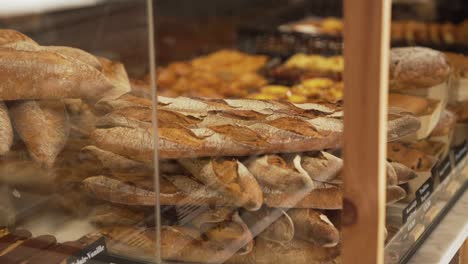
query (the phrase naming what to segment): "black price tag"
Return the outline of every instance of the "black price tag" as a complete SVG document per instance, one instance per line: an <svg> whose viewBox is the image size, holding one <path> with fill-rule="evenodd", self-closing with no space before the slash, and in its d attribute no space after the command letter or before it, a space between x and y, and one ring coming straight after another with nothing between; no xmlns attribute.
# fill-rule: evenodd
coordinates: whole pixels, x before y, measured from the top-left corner
<svg viewBox="0 0 468 264"><path fill-rule="evenodd" d="M468 143L466 140L464 143L454 148L453 154L454 152L455 165L458 165L464 158L467 155Z"/></svg>
<svg viewBox="0 0 468 264"><path fill-rule="evenodd" d="M432 192L433 191L434 179L432 176L431 178L427 179L427 181L417 190L416 195L417 199L419 200L419 204L421 204L427 200Z"/></svg>
<svg viewBox="0 0 468 264"><path fill-rule="evenodd" d="M413 200L406 208L405 207L402 213L402 220L403 224L407 222L408 218L416 211L419 205L419 199L415 198L417 199Z"/></svg>
<svg viewBox="0 0 468 264"><path fill-rule="evenodd" d="M97 240L82 250L74 256L68 258L67 263L68 264L84 264L97 263L93 260L104 254L107 254L107 250L104 237L101 237L101 238Z"/></svg>
<svg viewBox="0 0 468 264"><path fill-rule="evenodd" d="M441 183L445 180L452 170L451 161L449 156L447 156L439 165L438 167L440 182Z"/></svg>

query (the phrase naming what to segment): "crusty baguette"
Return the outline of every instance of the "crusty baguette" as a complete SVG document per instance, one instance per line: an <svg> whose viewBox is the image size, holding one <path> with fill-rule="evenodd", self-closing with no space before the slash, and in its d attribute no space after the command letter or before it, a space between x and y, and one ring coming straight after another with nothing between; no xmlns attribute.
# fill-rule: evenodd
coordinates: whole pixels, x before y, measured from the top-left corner
<svg viewBox="0 0 468 264"><path fill-rule="evenodd" d="M448 80L451 73L451 69L447 59L443 53L428 48L416 47L406 47L404 48L393 48L391 52L390 61L390 89L401 90L401 89L422 88L428 88L443 83Z"/></svg>
<svg viewBox="0 0 468 264"><path fill-rule="evenodd" d="M172 99L158 97L162 100L158 109L162 114L159 120L161 124L158 129L158 142L159 156L166 159L217 156L245 156L258 154L298 152L340 147L341 142L342 128L342 114L324 106L312 104L300 105L254 100L222 100L192 99L183 97ZM97 129L91 136L92 142L98 147L132 159L144 162L150 162L153 158L153 144L152 131L148 120L150 116L148 110L134 109L125 113L129 106L134 107L151 108L147 104L141 105L138 99L126 97L126 99L119 98L113 102L109 100L102 104L104 108L119 109L113 114L112 121L107 115L104 124L105 128ZM391 110L389 117L389 139L393 140L416 131L420 125L418 120L409 114ZM123 107L128 107L124 112Z"/></svg>
<svg viewBox="0 0 468 264"><path fill-rule="evenodd" d="M102 97L108 92L113 89L112 83L100 72L92 66L73 58L67 57L55 52L41 50L39 51L22 51L9 48L0 48L0 75L3 76L0 86L0 99L5 100L49 99L76 98L84 98L97 99Z"/></svg>
<svg viewBox="0 0 468 264"><path fill-rule="evenodd" d="M286 243L279 243L272 241L268 241L260 238L256 238L255 246L251 254L239 256L239 255L234 256L225 263L230 264L242 264L265 263L284 263L307 264L319 264L328 263L334 259L339 255L339 247L334 247L330 248L320 247L308 242L297 239Z"/></svg>
<svg viewBox="0 0 468 264"><path fill-rule="evenodd" d="M102 66L102 73L104 74L114 87L111 92L107 93L104 98L117 98L131 91L131 87L129 79L125 68L123 64L119 62L115 62L108 59L102 57L98 57L98 60Z"/></svg>
<svg viewBox="0 0 468 264"><path fill-rule="evenodd" d="M14 134L11 122L6 105L2 102L0 100L0 156L3 155L9 151L13 143Z"/></svg>
<svg viewBox="0 0 468 264"><path fill-rule="evenodd" d="M11 45L15 45L18 43L26 43L26 45L38 45L36 42L27 36L17 31L9 29L0 29L0 46L5 47L7 47Z"/></svg>
<svg viewBox="0 0 468 264"><path fill-rule="evenodd" d="M52 167L58 154L63 150L68 138L70 129L70 125L67 113L64 104L58 101L22 101L11 104L10 111L11 118L15 129L25 144L32 158L44 166L49 168Z"/></svg>
<svg viewBox="0 0 468 264"><path fill-rule="evenodd" d="M143 223L145 216L143 211L139 210L135 210L129 207L117 206L110 204L101 204L93 207L88 217L91 222L96 225L101 227L106 226L117 226L115 225L130 226L137 225Z"/></svg>
<svg viewBox="0 0 468 264"><path fill-rule="evenodd" d="M114 172L125 171L140 170L145 169L151 172L151 168L140 162L135 161L128 159L124 157L111 152L100 149L94 146L86 146L81 150L80 155L80 159L83 161L88 161L98 168L105 168L109 169Z"/></svg>
<svg viewBox="0 0 468 264"><path fill-rule="evenodd" d="M115 203L119 204L132 205L151 206L155 205L156 197L156 192L146 189L127 183L114 179L104 176L96 176L94 177L89 177L83 181L83 186L85 190L97 197L104 200Z"/></svg>
<svg viewBox="0 0 468 264"><path fill-rule="evenodd" d="M296 230L295 235L296 238L310 242L318 246L329 247L335 247L339 242L340 238L338 229L331 223L327 216L315 210L311 209L290 209L287 213L291 218L294 224Z"/></svg>
<svg viewBox="0 0 468 264"><path fill-rule="evenodd" d="M48 51L55 52L68 57L76 59L95 68L100 71L103 70L103 66L100 60L93 55L80 49L71 47L61 46L41 46L42 49Z"/></svg>

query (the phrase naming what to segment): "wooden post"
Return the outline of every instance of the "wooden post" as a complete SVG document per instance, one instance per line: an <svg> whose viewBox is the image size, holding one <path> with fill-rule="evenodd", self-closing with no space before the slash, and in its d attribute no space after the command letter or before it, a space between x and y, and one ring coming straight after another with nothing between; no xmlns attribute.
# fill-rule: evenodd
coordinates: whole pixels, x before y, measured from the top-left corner
<svg viewBox="0 0 468 264"><path fill-rule="evenodd" d="M465 240L464 244L462 246L459 251L459 264L468 264L468 240Z"/></svg>
<svg viewBox="0 0 468 264"><path fill-rule="evenodd" d="M389 41L391 12L391 0L344 0L344 27L345 35L344 54L345 62L344 81L345 85L344 108L345 113L344 128L344 202L342 234L343 236L342 259L344 263L377 264L383 263L384 249L385 201L385 190L386 180L385 175L387 103L388 93Z"/></svg>

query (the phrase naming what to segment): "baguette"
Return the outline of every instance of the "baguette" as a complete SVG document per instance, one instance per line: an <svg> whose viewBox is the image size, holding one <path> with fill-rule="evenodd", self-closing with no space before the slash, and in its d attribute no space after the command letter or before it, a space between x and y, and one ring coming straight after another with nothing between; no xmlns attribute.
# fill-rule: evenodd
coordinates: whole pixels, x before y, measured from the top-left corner
<svg viewBox="0 0 468 264"><path fill-rule="evenodd" d="M9 29L0 29L0 46L3 47L8 47L17 45L32 46L38 46L38 44L33 40L27 36L17 31Z"/></svg>
<svg viewBox="0 0 468 264"><path fill-rule="evenodd" d="M105 95L105 98L117 98L131 91L131 87L129 79L127 73L123 64L119 62L115 62L108 59L102 57L98 57L98 61L102 66L102 72L107 78L114 87L110 92Z"/></svg>
<svg viewBox="0 0 468 264"><path fill-rule="evenodd" d="M390 79L389 84L391 89L398 90L416 88L428 88L442 83L448 80L451 73L451 68L446 57L443 53L428 48L416 47L408 47L404 48L393 48L391 52L390 63Z"/></svg>
<svg viewBox="0 0 468 264"><path fill-rule="evenodd" d="M67 141L70 130L70 125L67 113L63 103L54 101L24 101L14 103L10 108L10 113L14 127L22 140L24 141L32 158L39 163L47 168L52 167L58 154L62 151Z"/></svg>
<svg viewBox="0 0 468 264"><path fill-rule="evenodd" d="M33 99L37 100L50 99L75 98L83 98L96 99L101 97L106 93L113 89L112 83L100 72L95 68L79 60L64 56L58 53L43 50L35 51L24 51L7 48L0 48L0 73L3 77L0 87L0 100L28 100Z"/></svg>
<svg viewBox="0 0 468 264"><path fill-rule="evenodd" d="M145 217L144 213L140 210L133 210L127 207L117 206L109 204L103 204L94 206L90 214L89 213L89 218L92 224L102 227L107 226L132 226L137 225L144 222Z"/></svg>
<svg viewBox="0 0 468 264"><path fill-rule="evenodd" d="M134 161L108 151L103 150L98 148L94 146L86 146L81 150L80 155L80 161L88 161L92 164L92 167L101 168L105 168L109 169L114 172L124 171L128 171L143 170L151 171L151 168L140 162Z"/></svg>
<svg viewBox="0 0 468 264"><path fill-rule="evenodd" d="M2 102L0 100L0 156L1 156L7 153L10 149L13 144L14 134L10 119L6 105Z"/></svg>
<svg viewBox="0 0 468 264"><path fill-rule="evenodd" d="M284 103L255 100L214 100L193 99L181 97L173 99L159 97L161 101L158 109L163 114L159 120L163 126L158 128L158 146L160 158L166 159L223 156L243 156L284 152L299 152L340 147L343 124L341 120L343 114L323 106L314 104L296 105ZM113 113L113 121L106 120L104 127L96 130L91 136L91 142L98 147L132 159L144 162L150 162L153 158L153 145L152 132L148 120L150 115L146 109L141 112L128 111L124 114L124 107L140 107L148 109L148 105L139 105L139 99L126 97L125 99L120 98L115 101L103 102L104 108L117 108L121 112ZM389 139L393 140L411 133L419 129L420 123L415 117L403 112L391 111L389 118ZM117 122L116 113L122 118Z"/></svg>

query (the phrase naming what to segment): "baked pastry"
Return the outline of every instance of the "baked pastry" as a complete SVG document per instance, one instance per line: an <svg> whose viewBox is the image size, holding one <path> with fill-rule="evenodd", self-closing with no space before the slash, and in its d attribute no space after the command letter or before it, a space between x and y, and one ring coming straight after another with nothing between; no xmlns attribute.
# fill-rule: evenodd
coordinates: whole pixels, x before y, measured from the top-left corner
<svg viewBox="0 0 468 264"><path fill-rule="evenodd" d="M287 213L291 218L294 224L295 230L295 235L296 239L298 239L310 242L317 246L330 247L336 247L340 239L339 233L337 229L330 221L327 216L315 210L311 209L290 209Z"/></svg>
<svg viewBox="0 0 468 264"><path fill-rule="evenodd" d="M3 102L0 101L0 156L3 155L8 152L13 144L14 133L13 130L8 112L8 110L6 106Z"/></svg>
<svg viewBox="0 0 468 264"><path fill-rule="evenodd" d="M447 59L443 53L428 48L416 47L408 47L406 48L393 48L391 51L389 80L390 89L397 90L419 88L429 88L447 81L451 73L451 68Z"/></svg>

